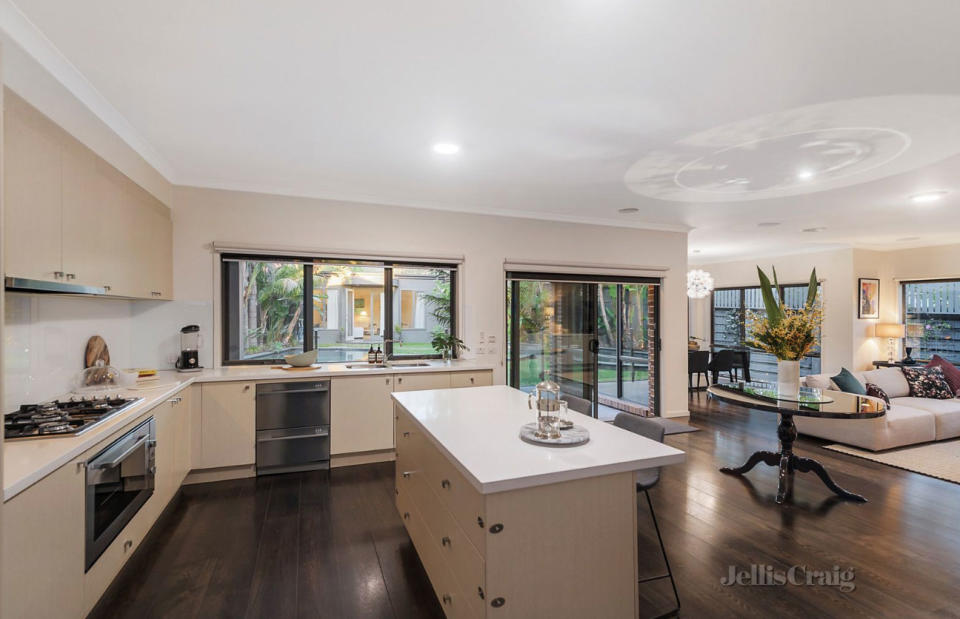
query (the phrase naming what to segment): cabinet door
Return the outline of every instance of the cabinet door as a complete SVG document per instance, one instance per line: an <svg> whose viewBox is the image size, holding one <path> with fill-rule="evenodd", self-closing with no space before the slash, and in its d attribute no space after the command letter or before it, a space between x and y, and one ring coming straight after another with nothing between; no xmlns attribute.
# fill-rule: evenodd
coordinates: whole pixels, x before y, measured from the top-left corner
<svg viewBox="0 0 960 619"><path fill-rule="evenodd" d="M51 281L64 281L56 275L62 272L61 239L61 134L55 125L16 96L8 94L7 107L4 113L4 179L5 217L3 222L6 275Z"/></svg>
<svg viewBox="0 0 960 619"><path fill-rule="evenodd" d="M451 384L450 378L450 374L446 372L433 372L435 373L404 374L395 376L395 391L410 391L421 390L444 389L450 388Z"/></svg>
<svg viewBox="0 0 960 619"><path fill-rule="evenodd" d="M201 468L211 468L255 464L255 389L253 383L228 382L202 384L201 455Z"/></svg>
<svg viewBox="0 0 960 619"><path fill-rule="evenodd" d="M463 387L488 386L492 384L492 371L477 371L475 372L458 372L450 374L451 382L451 387L456 388Z"/></svg>
<svg viewBox="0 0 960 619"><path fill-rule="evenodd" d="M1 572L4 593L0 597L0 617L83 617L84 533L84 507L85 469L74 462L70 462L16 496L3 505Z"/></svg>
<svg viewBox="0 0 960 619"><path fill-rule="evenodd" d="M192 406L193 386L181 391L175 398L172 408L176 422L176 426L174 450L174 467L176 484L178 488L191 469L192 431Z"/></svg>
<svg viewBox="0 0 960 619"><path fill-rule="evenodd" d="M162 510L173 496L179 486L179 480L175 480L175 445L177 437L176 422L173 403L176 399L171 399L155 407L151 412L156 424L156 439L155 460L156 474L154 495L151 500L155 501L159 504L157 509Z"/></svg>
<svg viewBox="0 0 960 619"><path fill-rule="evenodd" d="M140 278L140 296L153 299L172 299L172 223L169 209L162 204L148 196L141 196L136 207L134 237L139 240L133 256L133 264Z"/></svg>
<svg viewBox="0 0 960 619"><path fill-rule="evenodd" d="M393 389L393 377L388 375L374 375L374 376L334 378L331 383L331 454L339 454L390 449L394 446L392 393Z"/></svg>

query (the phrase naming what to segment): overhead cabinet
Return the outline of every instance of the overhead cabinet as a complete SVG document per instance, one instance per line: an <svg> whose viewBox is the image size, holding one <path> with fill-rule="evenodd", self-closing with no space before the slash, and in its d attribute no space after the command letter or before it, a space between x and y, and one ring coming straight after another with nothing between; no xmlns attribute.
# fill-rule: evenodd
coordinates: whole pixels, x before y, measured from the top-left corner
<svg viewBox="0 0 960 619"><path fill-rule="evenodd" d="M172 294L172 222L169 208L8 89L5 93L4 128L5 268L7 276L54 282L82 284L105 288L108 295L133 298L170 299Z"/></svg>

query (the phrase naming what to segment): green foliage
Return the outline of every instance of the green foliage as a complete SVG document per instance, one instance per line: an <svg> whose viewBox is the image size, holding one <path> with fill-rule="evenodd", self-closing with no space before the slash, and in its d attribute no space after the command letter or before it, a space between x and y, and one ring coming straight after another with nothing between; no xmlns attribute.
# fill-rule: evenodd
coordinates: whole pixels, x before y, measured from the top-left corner
<svg viewBox="0 0 960 619"><path fill-rule="evenodd" d="M449 357L453 358L458 357L461 351L469 349L462 340L454 335L437 330L435 329L431 343L434 349L439 352L445 357Z"/></svg>

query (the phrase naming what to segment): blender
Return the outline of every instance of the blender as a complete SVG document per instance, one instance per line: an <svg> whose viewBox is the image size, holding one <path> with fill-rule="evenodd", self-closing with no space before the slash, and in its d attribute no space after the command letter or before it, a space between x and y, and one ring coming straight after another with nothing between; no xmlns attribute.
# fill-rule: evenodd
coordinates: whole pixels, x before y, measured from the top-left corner
<svg viewBox="0 0 960 619"><path fill-rule="evenodd" d="M199 365L199 349L202 345L202 339L198 325L187 325L182 328L180 332L180 355L175 364L177 369L181 372L196 372L202 369Z"/></svg>

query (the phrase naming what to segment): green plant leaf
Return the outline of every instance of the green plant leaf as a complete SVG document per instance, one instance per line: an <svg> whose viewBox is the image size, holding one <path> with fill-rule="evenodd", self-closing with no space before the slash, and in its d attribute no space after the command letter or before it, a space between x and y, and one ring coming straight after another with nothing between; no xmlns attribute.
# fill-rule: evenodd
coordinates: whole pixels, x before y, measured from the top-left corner
<svg viewBox="0 0 960 619"><path fill-rule="evenodd" d="M761 293L765 308L768 320L771 326L777 326L782 319L783 315L780 307L773 292L772 286L770 281L766 274L757 265L758 276L760 283Z"/></svg>
<svg viewBox="0 0 960 619"><path fill-rule="evenodd" d="M810 280L808 286L808 293L806 302L806 306L809 310L812 308L816 300L817 294L818 282L815 267L811 273Z"/></svg>

